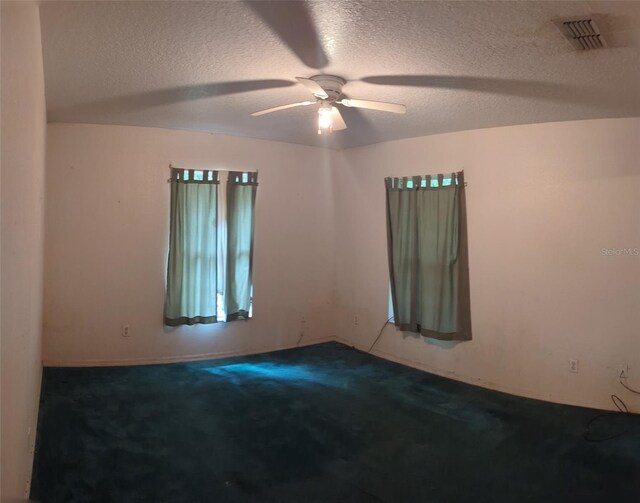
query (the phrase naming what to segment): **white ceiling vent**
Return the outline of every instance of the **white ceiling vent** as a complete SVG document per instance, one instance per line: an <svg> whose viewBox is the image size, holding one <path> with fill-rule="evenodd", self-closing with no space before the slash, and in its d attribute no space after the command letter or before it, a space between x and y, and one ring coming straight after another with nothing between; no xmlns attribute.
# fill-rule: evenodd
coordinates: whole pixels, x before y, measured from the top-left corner
<svg viewBox="0 0 640 503"><path fill-rule="evenodd" d="M592 18L587 18L576 20L568 20L559 22L558 26L565 37L566 37L576 50L584 51L603 48L607 45L594 19Z"/></svg>

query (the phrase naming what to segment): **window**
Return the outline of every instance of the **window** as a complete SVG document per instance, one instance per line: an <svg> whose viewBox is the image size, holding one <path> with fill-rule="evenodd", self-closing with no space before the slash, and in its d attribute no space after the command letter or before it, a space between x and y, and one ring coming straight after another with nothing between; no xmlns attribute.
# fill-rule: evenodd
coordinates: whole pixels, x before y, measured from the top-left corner
<svg viewBox="0 0 640 503"><path fill-rule="evenodd" d="M249 319L252 315L252 263L255 196L257 189L257 172L221 172L210 170L187 170L173 168L171 180L170 236L164 320L166 325L172 326Z"/></svg>
<svg viewBox="0 0 640 503"><path fill-rule="evenodd" d="M414 185L414 177L407 178L404 184L407 190L418 186L422 189L426 188L428 183L430 188L436 188L440 186L438 176L433 177L421 176ZM441 181L441 186L444 187L458 184L458 177L451 174L443 174ZM389 284L388 303L388 310L387 314L388 320L394 320L393 295L391 284Z"/></svg>
<svg viewBox="0 0 640 503"><path fill-rule="evenodd" d="M449 176L443 174L386 179L387 224L392 310L395 325L400 329L443 340L471 340L471 331L466 226L466 209L463 171Z"/></svg>

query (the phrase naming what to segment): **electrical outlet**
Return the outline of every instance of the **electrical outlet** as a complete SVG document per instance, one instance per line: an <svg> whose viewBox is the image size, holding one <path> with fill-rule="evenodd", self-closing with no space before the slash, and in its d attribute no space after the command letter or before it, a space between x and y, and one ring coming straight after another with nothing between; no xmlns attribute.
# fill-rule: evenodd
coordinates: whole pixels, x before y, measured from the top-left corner
<svg viewBox="0 0 640 503"><path fill-rule="evenodd" d="M358 316L355 316L354 319L354 325L357 325L355 326L359 325L359 320Z"/></svg>
<svg viewBox="0 0 640 503"><path fill-rule="evenodd" d="M619 364L617 370L617 377L621 379L626 379L629 377L628 372L629 374L628 365L626 364Z"/></svg>
<svg viewBox="0 0 640 503"><path fill-rule="evenodd" d="M130 335L130 325L127 324L122 326L121 333L122 337L129 337Z"/></svg>
<svg viewBox="0 0 640 503"><path fill-rule="evenodd" d="M578 373L579 367L579 360L577 359L573 359L569 360L569 371L573 373Z"/></svg>

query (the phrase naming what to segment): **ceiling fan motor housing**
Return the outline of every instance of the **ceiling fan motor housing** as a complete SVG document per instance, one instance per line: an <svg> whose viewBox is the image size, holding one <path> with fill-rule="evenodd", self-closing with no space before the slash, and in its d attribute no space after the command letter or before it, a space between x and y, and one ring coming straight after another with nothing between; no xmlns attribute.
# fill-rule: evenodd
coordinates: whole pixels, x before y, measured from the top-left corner
<svg viewBox="0 0 640 503"><path fill-rule="evenodd" d="M342 94L342 87L345 85L346 81L340 77L331 75L317 75L309 78L314 81L324 89L328 96L328 101L334 101L340 98Z"/></svg>

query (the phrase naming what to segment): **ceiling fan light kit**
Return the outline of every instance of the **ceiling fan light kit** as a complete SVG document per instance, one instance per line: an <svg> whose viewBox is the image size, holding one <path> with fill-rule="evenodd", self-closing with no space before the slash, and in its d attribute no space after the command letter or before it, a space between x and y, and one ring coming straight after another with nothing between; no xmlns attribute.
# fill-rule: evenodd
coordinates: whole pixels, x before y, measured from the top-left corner
<svg viewBox="0 0 640 503"><path fill-rule="evenodd" d="M324 130L332 133L332 122L333 108L330 103L326 101L321 101L318 111L318 134L322 134L323 129Z"/></svg>
<svg viewBox="0 0 640 503"><path fill-rule="evenodd" d="M400 104L343 98L342 89L346 82L343 78L332 75L317 75L309 78L296 77L297 81L308 89L315 97L317 101L307 101L278 106L252 113L251 116L258 116L291 108L318 104L318 134L327 133L348 128L339 110L335 105L404 114L406 110L405 106Z"/></svg>

